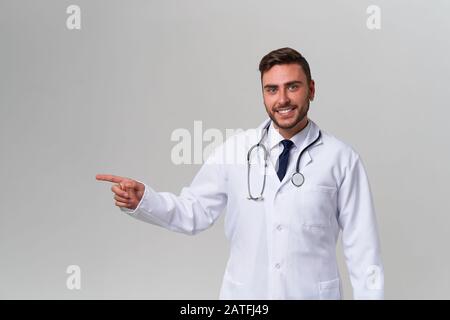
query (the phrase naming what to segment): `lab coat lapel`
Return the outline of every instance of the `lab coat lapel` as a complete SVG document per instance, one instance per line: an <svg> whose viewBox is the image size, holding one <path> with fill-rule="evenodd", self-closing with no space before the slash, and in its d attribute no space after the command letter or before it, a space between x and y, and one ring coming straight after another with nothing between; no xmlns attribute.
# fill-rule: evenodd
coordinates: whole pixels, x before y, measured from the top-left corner
<svg viewBox="0 0 450 320"><path fill-rule="evenodd" d="M259 141L265 146L267 151L269 150L266 145L265 141L267 141L267 132L265 128L268 123L271 119L265 119L256 129L256 140L252 141L246 147L248 151L252 146L256 145ZM263 153L257 152L256 154L257 160L257 164L258 162L260 166L264 166L264 162ZM261 139L264 134L264 138L261 142Z"/></svg>
<svg viewBox="0 0 450 320"><path fill-rule="evenodd" d="M250 160L247 152L246 158L246 162L250 161L252 169L253 174L257 174L251 178L252 180L259 179L263 179L264 175L266 175L266 183L265 187L267 191L268 188L272 189L273 181L271 181L271 176L273 175L274 169L269 157L264 161L264 155L263 148L259 147L260 148L256 147L257 143L261 141L261 145L263 145L268 153L270 149L267 144L268 137L267 133L266 126L270 121L270 119L265 119L256 129L256 133L246 146L247 150L249 150L253 147L255 148L250 155ZM264 134L264 138L261 140L261 139ZM266 196L266 191L264 193ZM265 165L267 165L265 169Z"/></svg>
<svg viewBox="0 0 450 320"><path fill-rule="evenodd" d="M268 199L273 197L278 188L280 182L278 178L277 174L272 162L270 159L267 159L266 176L266 185L264 193L264 198ZM255 144L260 141L265 127L271 119L269 118L262 123L257 127L258 132L257 139L255 142ZM264 173L264 160L261 153L258 153L258 157L257 160L259 164L260 171L261 177ZM266 150L270 152L270 147L268 143L268 136L267 133L261 143L265 146ZM267 205L271 202L265 201L266 205Z"/></svg>

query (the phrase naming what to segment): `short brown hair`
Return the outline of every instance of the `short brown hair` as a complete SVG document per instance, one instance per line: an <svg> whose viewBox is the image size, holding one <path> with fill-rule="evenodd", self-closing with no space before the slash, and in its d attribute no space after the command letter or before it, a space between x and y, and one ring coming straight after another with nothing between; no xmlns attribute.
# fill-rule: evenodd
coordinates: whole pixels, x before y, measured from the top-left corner
<svg viewBox="0 0 450 320"><path fill-rule="evenodd" d="M288 64L295 63L301 66L307 77L307 82L310 83L311 79L311 74L309 65L307 61L300 53L295 50L291 48L285 47L272 51L264 56L260 62L259 66L259 70L261 73L261 80L264 73L270 69L275 65Z"/></svg>

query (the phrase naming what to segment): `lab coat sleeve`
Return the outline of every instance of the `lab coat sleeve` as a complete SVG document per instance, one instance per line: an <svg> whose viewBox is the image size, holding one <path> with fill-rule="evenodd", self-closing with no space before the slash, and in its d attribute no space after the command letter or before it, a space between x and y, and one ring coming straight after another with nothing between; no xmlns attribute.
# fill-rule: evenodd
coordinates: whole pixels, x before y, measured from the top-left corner
<svg viewBox="0 0 450 320"><path fill-rule="evenodd" d="M342 230L342 242L344 254L353 290L353 298L366 300L373 299L384 299L384 272L381 259L380 244L377 224L373 202L368 178L362 161L358 154L352 156L353 160L345 171L344 177L338 192L338 204L339 224Z"/></svg>
<svg viewBox="0 0 450 320"><path fill-rule="evenodd" d="M169 192L157 192L145 183L138 181L145 185L145 190L140 202L137 207L133 210L121 208L122 211L139 220L163 227L170 230L187 234L193 235L210 227L216 220L226 205L227 201L225 168L219 161L222 149L220 145L201 167L189 187L183 187L179 196Z"/></svg>

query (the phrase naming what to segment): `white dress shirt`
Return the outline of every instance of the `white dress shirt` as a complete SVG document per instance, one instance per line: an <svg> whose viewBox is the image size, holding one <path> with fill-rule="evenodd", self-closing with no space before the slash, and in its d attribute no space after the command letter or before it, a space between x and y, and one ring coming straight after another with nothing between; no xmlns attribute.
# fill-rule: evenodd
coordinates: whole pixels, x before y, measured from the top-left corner
<svg viewBox="0 0 450 320"><path fill-rule="evenodd" d="M278 163L279 157L283 150L283 146L280 142L285 139L279 132L277 129L275 129L272 122L269 128L268 133L268 140L265 144L268 148L271 162L274 167L276 172L278 171ZM293 159L298 160L295 156L299 154L299 150L305 140L311 126L311 122L309 120L307 124L304 128L289 139L294 143L290 150L289 157L289 163L291 163Z"/></svg>

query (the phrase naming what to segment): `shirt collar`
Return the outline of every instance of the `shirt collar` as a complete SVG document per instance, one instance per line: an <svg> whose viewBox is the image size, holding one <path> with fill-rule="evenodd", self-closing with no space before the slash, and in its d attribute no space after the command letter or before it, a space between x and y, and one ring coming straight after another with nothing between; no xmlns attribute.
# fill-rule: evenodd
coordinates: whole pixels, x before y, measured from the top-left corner
<svg viewBox="0 0 450 320"><path fill-rule="evenodd" d="M278 130L273 127L273 122L271 122L268 132L268 146L270 150L271 150L279 145L281 141L285 139L279 132ZM311 120L308 119L308 122L306 126L299 132L289 139L290 140L294 143L293 148L299 148L305 140L307 136L311 126Z"/></svg>

